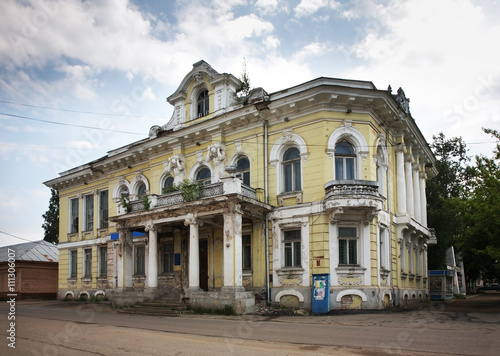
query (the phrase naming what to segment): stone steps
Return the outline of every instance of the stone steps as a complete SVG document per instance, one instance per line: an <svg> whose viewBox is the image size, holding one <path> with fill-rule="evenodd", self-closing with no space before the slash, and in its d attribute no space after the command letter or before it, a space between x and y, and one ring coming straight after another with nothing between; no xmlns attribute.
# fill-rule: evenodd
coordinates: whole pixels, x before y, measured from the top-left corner
<svg viewBox="0 0 500 356"><path fill-rule="evenodd" d="M181 297L180 293L169 293L163 295L159 298L155 300L141 303L137 304L132 307L126 307L119 310L120 313L133 314L151 315L168 316L178 316L182 314L191 314L194 312L190 310L189 311L186 305L181 301Z"/></svg>

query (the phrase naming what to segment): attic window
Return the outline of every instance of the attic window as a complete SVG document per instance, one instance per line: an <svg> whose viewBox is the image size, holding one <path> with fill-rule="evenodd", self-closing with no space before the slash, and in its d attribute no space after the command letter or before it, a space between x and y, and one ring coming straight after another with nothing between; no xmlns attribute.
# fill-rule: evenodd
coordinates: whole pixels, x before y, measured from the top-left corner
<svg viewBox="0 0 500 356"><path fill-rule="evenodd" d="M209 114L209 97L208 90L203 90L199 95L197 101L197 117L200 117L205 116Z"/></svg>

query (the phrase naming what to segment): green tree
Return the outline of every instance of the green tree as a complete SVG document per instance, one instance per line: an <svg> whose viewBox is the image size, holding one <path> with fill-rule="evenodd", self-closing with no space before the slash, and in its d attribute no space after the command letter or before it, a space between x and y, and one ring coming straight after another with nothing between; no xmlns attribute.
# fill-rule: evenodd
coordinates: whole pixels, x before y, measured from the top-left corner
<svg viewBox="0 0 500 356"><path fill-rule="evenodd" d="M59 241L59 198L58 191L54 189L51 189L51 197L49 201L49 207L45 214L42 215L44 222L42 226L45 232L44 235L44 240L52 243L57 244Z"/></svg>
<svg viewBox="0 0 500 356"><path fill-rule="evenodd" d="M433 136L433 141L431 147L437 159L436 167L439 172L437 176L428 181L426 189L428 208L427 210L428 226L435 229L437 238L437 245L429 247L428 258L429 269L443 269L446 265L446 251L449 247L454 245L457 237L463 233L463 200L467 193L467 181L470 174L470 169L466 164L471 160L467 153L466 145L461 137L448 139L440 132L437 136Z"/></svg>
<svg viewBox="0 0 500 356"><path fill-rule="evenodd" d="M465 211L464 218L465 228L460 240L459 247L463 255L467 278L473 281L481 278L491 281L500 281L500 161L500 134L497 130L483 129L485 133L491 134L498 141L493 158L488 158L482 155L476 157L476 163L469 184L471 193L465 204Z"/></svg>

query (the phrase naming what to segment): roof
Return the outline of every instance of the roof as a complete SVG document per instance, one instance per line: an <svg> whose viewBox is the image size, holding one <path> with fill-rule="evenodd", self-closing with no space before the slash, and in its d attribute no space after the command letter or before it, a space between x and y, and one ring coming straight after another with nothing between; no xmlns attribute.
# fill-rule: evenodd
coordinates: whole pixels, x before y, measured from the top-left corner
<svg viewBox="0 0 500 356"><path fill-rule="evenodd" d="M15 261L28 261L51 262L58 262L59 254L58 247L53 244L43 240L40 241L36 241L1 247L0 248L0 262L4 262L8 261L9 256L8 255L9 250L15 250Z"/></svg>

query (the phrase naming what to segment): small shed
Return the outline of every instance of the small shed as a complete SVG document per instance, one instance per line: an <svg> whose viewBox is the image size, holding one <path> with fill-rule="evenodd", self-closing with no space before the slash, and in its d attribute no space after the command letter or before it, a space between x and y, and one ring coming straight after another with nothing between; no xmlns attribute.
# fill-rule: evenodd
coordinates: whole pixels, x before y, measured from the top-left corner
<svg viewBox="0 0 500 356"><path fill-rule="evenodd" d="M1 247L0 248L0 298L15 295L16 299L20 299L32 297L41 298L54 298L57 296L58 282L58 269L59 255L57 246L44 240L42 240Z"/></svg>

